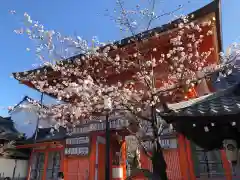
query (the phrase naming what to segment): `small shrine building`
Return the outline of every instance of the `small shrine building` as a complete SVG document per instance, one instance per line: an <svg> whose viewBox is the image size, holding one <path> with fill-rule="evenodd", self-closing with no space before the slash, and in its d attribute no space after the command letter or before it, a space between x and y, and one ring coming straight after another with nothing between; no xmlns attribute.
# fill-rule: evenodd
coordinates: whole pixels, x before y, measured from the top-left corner
<svg viewBox="0 0 240 180"><path fill-rule="evenodd" d="M200 98L192 100L191 102L175 104L175 107L169 108L166 112L168 113L162 113L161 116L169 123L173 124L177 132L182 134L197 145L206 151L221 150L221 154L226 177L230 180L236 176L239 178L239 171L235 173L231 166L239 168L239 156L238 156L240 140L240 136L239 126L240 122L238 117L240 110L240 82L224 90L204 96ZM215 166L209 162L208 170Z"/></svg>
<svg viewBox="0 0 240 180"><path fill-rule="evenodd" d="M23 136L18 132L14 126L14 124L10 117L5 118L1 117L0 118L0 179L7 177L18 179L22 179L27 178L28 161L30 153L30 151L26 149L18 149L17 150L16 145L22 144L20 143L24 138L24 136Z"/></svg>

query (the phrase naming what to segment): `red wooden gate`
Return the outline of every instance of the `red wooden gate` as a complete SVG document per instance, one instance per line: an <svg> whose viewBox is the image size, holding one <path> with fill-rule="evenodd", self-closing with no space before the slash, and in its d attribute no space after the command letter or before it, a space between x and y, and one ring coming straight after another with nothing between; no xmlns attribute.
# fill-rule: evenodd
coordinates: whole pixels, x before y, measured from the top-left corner
<svg viewBox="0 0 240 180"><path fill-rule="evenodd" d="M88 158L70 158L66 160L67 164L67 172L65 174L65 178L68 180L86 180L89 175L89 162Z"/></svg>

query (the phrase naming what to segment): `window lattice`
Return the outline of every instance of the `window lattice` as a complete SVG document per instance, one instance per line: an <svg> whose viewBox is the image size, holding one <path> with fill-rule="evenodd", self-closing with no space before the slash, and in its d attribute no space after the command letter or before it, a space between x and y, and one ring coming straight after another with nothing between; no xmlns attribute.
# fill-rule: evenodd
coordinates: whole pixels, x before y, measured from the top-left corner
<svg viewBox="0 0 240 180"><path fill-rule="evenodd" d="M31 167L31 171L30 180L41 180L43 175L44 167L44 162L45 158L44 153L34 153L33 155Z"/></svg>
<svg viewBox="0 0 240 180"><path fill-rule="evenodd" d="M47 178L45 179L49 180L52 179L57 179L58 172L60 172L60 170L61 156L60 152L49 152L48 157L47 173L46 174Z"/></svg>

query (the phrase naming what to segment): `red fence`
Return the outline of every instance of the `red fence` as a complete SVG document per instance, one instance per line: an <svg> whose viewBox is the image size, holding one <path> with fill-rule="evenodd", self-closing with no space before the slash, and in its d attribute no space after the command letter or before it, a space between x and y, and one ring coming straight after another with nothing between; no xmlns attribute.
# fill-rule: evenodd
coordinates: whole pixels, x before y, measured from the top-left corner
<svg viewBox="0 0 240 180"><path fill-rule="evenodd" d="M180 165L179 154L178 149L167 149L169 150L164 150L164 157L167 164L167 173L169 180L182 180L183 178L181 172ZM152 163L150 159L142 153L141 158L141 164L142 168L147 169L152 169ZM141 179L140 177L136 179L139 180ZM145 178L141 178L143 179Z"/></svg>

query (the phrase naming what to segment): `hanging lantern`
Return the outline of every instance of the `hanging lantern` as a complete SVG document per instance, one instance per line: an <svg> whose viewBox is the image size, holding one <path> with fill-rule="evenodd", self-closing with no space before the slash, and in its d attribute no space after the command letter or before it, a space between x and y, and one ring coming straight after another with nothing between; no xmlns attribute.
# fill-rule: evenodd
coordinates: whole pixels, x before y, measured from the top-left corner
<svg viewBox="0 0 240 180"><path fill-rule="evenodd" d="M230 124L232 124L232 126L236 126L236 122L234 121Z"/></svg>
<svg viewBox="0 0 240 180"><path fill-rule="evenodd" d="M112 179L118 180L122 180L123 178L123 167L120 165L112 165Z"/></svg>
<svg viewBox="0 0 240 180"><path fill-rule="evenodd" d="M112 107L112 102L110 98L108 97L104 97L104 109L106 110L110 110Z"/></svg>
<svg viewBox="0 0 240 180"><path fill-rule="evenodd" d="M238 153L237 142L235 140L229 139L227 139L223 141L223 145L226 152L227 159L233 164L236 164L237 162L238 157Z"/></svg>
<svg viewBox="0 0 240 180"><path fill-rule="evenodd" d="M209 132L209 129L206 125L204 128L205 132Z"/></svg>

